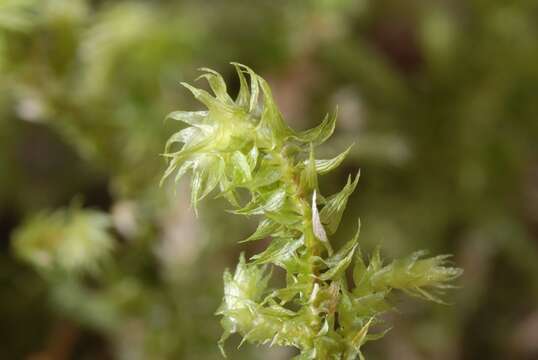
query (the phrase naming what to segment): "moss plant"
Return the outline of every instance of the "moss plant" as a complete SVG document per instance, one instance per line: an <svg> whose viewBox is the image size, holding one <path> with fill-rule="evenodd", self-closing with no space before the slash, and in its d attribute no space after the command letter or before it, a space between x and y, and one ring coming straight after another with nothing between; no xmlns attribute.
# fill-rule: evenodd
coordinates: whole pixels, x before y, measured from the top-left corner
<svg viewBox="0 0 538 360"><path fill-rule="evenodd" d="M329 236L336 232L349 197L357 185L359 174L350 177L341 192L327 197L322 196L318 187L318 177L338 167L350 149L331 159L315 159L315 148L331 136L335 128L336 114L326 117L318 127L302 132L293 131L283 120L266 81L244 65L234 64L240 81L239 93L235 100L228 94L223 77L207 68L201 77L206 79L215 95L183 83L207 109L203 111L174 111L168 117L188 125L168 139L165 150L168 166L163 179L173 176L177 182L188 171L192 172L192 204L196 212L197 202L218 188L218 195L227 199L234 208L233 213L248 216L256 215L261 218L258 228L245 242L271 237L272 241L265 251L246 260L242 254L234 274L226 271L224 275L224 299L217 313L221 318L224 333L219 343L224 354L223 343L232 333L239 333L245 342L296 347L301 352L295 359L363 359L361 349L365 342L382 337L385 331L371 333L371 326L380 322L379 315L390 309L390 295L396 290L440 303L438 296L462 271L447 265L447 255L425 258L423 252L418 252L405 259L385 264L377 251L365 262L358 245L360 222L354 236L337 251L332 248ZM286 271L286 283L283 288L273 289L268 286L271 265L281 267ZM247 204L240 204L239 189L246 189L249 194Z"/></svg>
<svg viewBox="0 0 538 360"><path fill-rule="evenodd" d="M75 273L94 272L98 270L101 262L108 258L114 246L114 240L110 232L111 220L107 214L96 210L82 209L76 203L70 207L52 212L42 212L31 218L13 234L13 241L15 253L22 259L31 264L43 274L56 273L60 271L66 273Z"/></svg>

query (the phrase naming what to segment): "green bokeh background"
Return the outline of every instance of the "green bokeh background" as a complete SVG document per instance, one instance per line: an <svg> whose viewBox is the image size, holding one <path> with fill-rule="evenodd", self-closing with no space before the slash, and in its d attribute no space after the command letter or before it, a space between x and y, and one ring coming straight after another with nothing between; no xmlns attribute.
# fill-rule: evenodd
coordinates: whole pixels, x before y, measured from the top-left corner
<svg viewBox="0 0 538 360"><path fill-rule="evenodd" d="M178 82L194 80L199 67L211 67L223 73L233 94L239 85L229 61L247 64L267 79L287 121L298 130L313 126L338 104L340 116L335 135L322 151L332 156L352 142L356 143L343 167L321 181L326 194L341 188L349 172L362 171L359 189L352 197L337 240L348 238L359 215L362 221L361 245L367 252L379 244L387 258L402 256L421 248L434 253L453 253L455 263L466 270L456 289L447 296L452 306L433 305L401 298L399 313L389 314L395 328L382 340L365 347L367 359L538 359L538 2L529 0L407 0L204 1L0 0L0 359L220 359L216 342L221 332L214 313L222 296L221 273L235 264L240 251L255 252L265 245L243 246L237 244L256 224L227 213L222 200L205 201L196 220L189 206L187 183L158 185L165 163L159 155L177 124L162 121L171 110L200 108ZM35 213L73 207L74 202L109 213L116 245L102 274L89 276L67 274L44 276L14 255L11 233ZM229 345L231 359L288 359L292 351L244 345L239 351Z"/></svg>

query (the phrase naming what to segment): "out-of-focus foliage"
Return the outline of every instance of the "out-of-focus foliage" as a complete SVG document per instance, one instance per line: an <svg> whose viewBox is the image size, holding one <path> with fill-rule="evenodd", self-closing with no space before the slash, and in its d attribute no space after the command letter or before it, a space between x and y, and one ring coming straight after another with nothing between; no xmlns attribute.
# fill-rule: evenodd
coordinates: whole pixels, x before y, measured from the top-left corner
<svg viewBox="0 0 538 360"><path fill-rule="evenodd" d="M248 264L242 256L233 277L227 270L224 275L224 300L217 313L222 316L224 333L220 341L222 352L225 340L232 334L239 333L246 342L295 347L301 350L296 359L364 359L361 346L368 341L380 338L383 334L370 334L369 329L390 306L387 298L394 288L428 300L440 301L429 291L449 288L450 282L462 274L460 269L446 266L446 256L420 259L423 253L419 252L404 260L398 260L384 267L378 251L366 266L358 249L359 232L335 253L325 229L331 234L336 232L349 197L357 186L359 175L352 181L351 176L342 190L326 199L319 193L318 176L336 169L350 149L330 160L317 160L314 156L315 149L330 138L335 128L336 116L327 115L320 125L302 132L296 132L287 125L275 103L269 85L248 67L234 63L240 82L240 90L235 101L228 94L225 81L219 73L205 68L200 78L206 78L215 96L183 82L197 99L207 107L207 111L175 111L168 116L187 125L168 139L164 156L169 157L169 165L164 176L175 175L176 183L187 171L192 170L191 202L195 210L198 201L211 193L218 186L220 196L225 197L241 216L262 215L262 220L255 233L246 240L251 241L271 236L271 242L264 251L251 257ZM268 265L278 266L286 271L286 286L271 290L267 287L272 274L266 272ZM246 205L241 206L237 198L239 189L246 189L250 195ZM345 274L354 259L353 286L349 287ZM249 88L244 72L251 78ZM172 149L176 143L181 144L179 150ZM318 196L323 207L318 211Z"/></svg>
<svg viewBox="0 0 538 360"><path fill-rule="evenodd" d="M23 0L0 0L0 235L4 241L0 255L0 315L2 319L0 357L14 359L40 355L56 358L220 359L216 344L221 330L213 315L222 296L221 272L234 265L239 254L236 242L257 226L222 212L222 201L201 202L200 220L194 221L182 183L176 191L157 187L165 165L160 153L175 124L162 119L170 110L195 106L177 84L193 77L200 65L219 69L234 96L239 88L233 69L222 65L235 60L255 67L272 87L276 103L296 130L317 126L319 114L339 104L339 115L334 137L315 154L326 159L354 144L340 167L319 178L320 187L334 194L345 185L347 174L362 169L361 191L351 195L338 232L333 237L337 249L355 233L358 214L362 218L361 248L366 255L380 242L386 256L398 258L424 247L434 253L455 253L455 261L466 270L456 295L445 299L454 306L427 305L403 299L398 304L402 314L390 319L395 327L381 340L366 346L370 359L536 359L538 284L537 238L538 230L538 145L538 55L537 2L530 0L476 0L418 1L371 0L245 1ZM80 194L85 206L107 214L113 225L107 233L114 238L114 251L98 272L43 277L9 251L10 233L26 219L64 209ZM231 358L290 358L290 353L244 345L239 352L226 347ZM245 245L248 256L263 249L263 241Z"/></svg>
<svg viewBox="0 0 538 360"><path fill-rule="evenodd" d="M14 247L17 255L37 268L46 271L55 271L59 270L68 272L89 271L96 271L99 263L105 259L112 249L114 242L113 238L107 233L112 223L107 215L99 212L86 210L82 211L75 208L68 211L59 211L52 214L41 214L30 220L19 230L13 234Z"/></svg>

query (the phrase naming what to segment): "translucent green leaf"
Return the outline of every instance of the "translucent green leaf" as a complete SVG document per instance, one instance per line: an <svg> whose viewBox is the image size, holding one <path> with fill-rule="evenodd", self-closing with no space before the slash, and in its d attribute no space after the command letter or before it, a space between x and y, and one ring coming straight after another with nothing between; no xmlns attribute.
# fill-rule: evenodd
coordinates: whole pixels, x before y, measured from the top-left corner
<svg viewBox="0 0 538 360"><path fill-rule="evenodd" d="M203 153L206 148L210 145L211 141L211 136L194 136L190 141L185 143L181 150L174 152L165 152L162 156L166 158L172 159L177 164L182 161L197 153ZM203 129L199 128L203 133Z"/></svg>
<svg viewBox="0 0 538 360"><path fill-rule="evenodd" d="M309 159L307 160L304 168L301 173L301 186L305 191L309 192L318 190L318 182L315 159L314 156L314 148L312 143L310 143Z"/></svg>
<svg viewBox="0 0 538 360"><path fill-rule="evenodd" d="M232 160L236 170L240 173L243 180L243 181L247 181L251 180L252 177L251 172L251 168L248 160L246 156L242 153L238 151L235 151L232 155Z"/></svg>
<svg viewBox="0 0 538 360"><path fill-rule="evenodd" d="M335 157L331 159L323 160L316 160L315 163L315 168L318 173L318 174L322 175L327 173L338 167L343 161L346 157L351 149L353 145L351 145L343 152Z"/></svg>
<svg viewBox="0 0 538 360"><path fill-rule="evenodd" d="M248 111L249 110L250 96L250 91L242 69L237 63L232 63L236 70L240 83L240 87L239 92L237 96L236 103L243 108Z"/></svg>
<svg viewBox="0 0 538 360"><path fill-rule="evenodd" d="M232 185L228 180L226 176L222 176L220 180L220 192L221 193L216 196L217 198L222 197L226 199L231 205L235 207L239 207L240 206L235 193L232 187Z"/></svg>
<svg viewBox="0 0 538 360"><path fill-rule="evenodd" d="M174 181L178 182L181 178L187 171L193 167L194 163L193 161L186 161L182 163L181 164L178 169L178 161L174 160L170 161L168 166L163 176L160 181L160 186L162 186L165 180L177 169L177 172Z"/></svg>
<svg viewBox="0 0 538 360"><path fill-rule="evenodd" d="M224 159L218 158L213 161L211 166L208 169L206 178L201 193L200 200L207 196L212 191L216 188L224 174Z"/></svg>
<svg viewBox="0 0 538 360"><path fill-rule="evenodd" d="M373 252L370 258L367 271L372 272L378 272L383 266L383 262L381 258L380 250L379 245L378 245Z"/></svg>
<svg viewBox="0 0 538 360"><path fill-rule="evenodd" d="M307 130L295 135L294 138L301 142L308 143L313 143L316 145L320 144L324 142L331 136L334 131L338 112L338 108L331 117L328 113L321 124L314 128Z"/></svg>
<svg viewBox="0 0 538 360"><path fill-rule="evenodd" d="M202 75L198 78L205 78L208 82L217 99L223 102L232 105L233 101L227 92L227 89L225 81L219 73L211 69L207 68L198 69L207 73Z"/></svg>
<svg viewBox="0 0 538 360"><path fill-rule="evenodd" d="M297 284L290 285L284 288L278 289L272 292L269 296L280 299L283 304L289 302L295 297L302 293L306 294L310 287L310 285L305 283L295 283ZM286 269L288 269L287 265L289 261L284 261Z"/></svg>
<svg viewBox="0 0 538 360"><path fill-rule="evenodd" d="M374 319L373 316L352 338L350 342L353 348L360 357L362 357L360 350L362 346L367 340L367 336L369 328L372 323Z"/></svg>
<svg viewBox="0 0 538 360"><path fill-rule="evenodd" d="M338 305L338 309L339 321L343 329L347 332L354 328L355 318L361 315L356 313L355 309L353 307L353 303L350 294L345 288L341 290L341 296L340 301Z"/></svg>
<svg viewBox="0 0 538 360"><path fill-rule="evenodd" d="M208 111L174 111L167 115L166 119L170 119L183 122L184 123L192 126L204 124L207 120L207 117L209 113Z"/></svg>
<svg viewBox="0 0 538 360"><path fill-rule="evenodd" d="M358 245L358 241L360 234L361 227L361 223L359 219L357 230L352 238L345 244L332 256L325 260L325 262L329 267L333 267L340 263L343 260L348 257L349 253L353 254Z"/></svg>
<svg viewBox="0 0 538 360"><path fill-rule="evenodd" d="M238 214L249 215L258 215L262 214L266 212L273 212L277 211L284 205L287 191L280 189L270 194L266 201L261 202L257 201L252 202L244 208L236 211L234 212Z"/></svg>
<svg viewBox="0 0 538 360"><path fill-rule="evenodd" d="M346 270L351 263L353 258L354 252L358 245L358 239L360 232L360 222L359 227L354 237L349 241L337 252L326 260L325 262L329 268L327 271L320 275L320 279L326 281L326 280L335 279L343 275Z"/></svg>
<svg viewBox="0 0 538 360"><path fill-rule="evenodd" d="M255 189L271 185L280 180L282 175L280 167L264 166L262 165L259 171L254 174L252 181L247 184L250 189Z"/></svg>
<svg viewBox="0 0 538 360"><path fill-rule="evenodd" d="M200 89L196 88L185 82L181 82L181 86L182 85L192 92L195 98L207 106L210 111L212 110L219 111L225 113L232 113L233 109L230 105L226 104L210 95L207 91Z"/></svg>
<svg viewBox="0 0 538 360"><path fill-rule="evenodd" d="M277 230L280 226L279 224L269 219L265 219L260 222L260 223L254 233L244 240L240 241L241 243L246 242L253 241L265 238L270 235L276 232Z"/></svg>
<svg viewBox="0 0 538 360"><path fill-rule="evenodd" d="M293 256L295 251L301 246L303 245L303 238L296 239L282 238L275 238L271 243L265 251L252 257L253 264L257 264L272 263L282 266L284 261L289 258Z"/></svg>
<svg viewBox="0 0 538 360"><path fill-rule="evenodd" d="M184 144L194 140L196 137L201 135L201 130L195 127L188 127L177 132L170 137L167 142L165 146L165 153L169 153L171 146L176 143L180 143Z"/></svg>
<svg viewBox="0 0 538 360"><path fill-rule="evenodd" d="M302 258L300 254L296 256L294 255L284 261L284 266L288 274L288 283L290 283L289 279L294 279L293 284L297 284L301 283L304 284L308 284L310 289L312 285L310 281L311 278L310 273L312 267L308 260L303 257ZM289 274L294 274L305 275L303 276L299 276L299 280L296 276ZM297 252L300 253L300 250Z"/></svg>
<svg viewBox="0 0 538 360"><path fill-rule="evenodd" d="M320 217L323 224L326 224L329 233L334 233L337 229L346 206L348 198L352 194L356 187L360 176L360 171L352 182L351 177L349 177L347 182L343 189L338 193L328 198L326 204L323 208L320 213Z"/></svg>
<svg viewBox="0 0 538 360"><path fill-rule="evenodd" d="M353 311L357 314L370 317L376 315L381 314L392 309L393 308L386 300L391 290L374 292L370 291L365 295L357 296L355 292L353 292Z"/></svg>
<svg viewBox="0 0 538 360"><path fill-rule="evenodd" d="M367 267L362 258L362 255L360 249L357 249L354 263L353 274L353 280L354 284L358 287L361 287L363 283L365 280Z"/></svg>
<svg viewBox="0 0 538 360"><path fill-rule="evenodd" d="M369 333L366 337L366 342L379 340L383 338L392 328L388 328L380 332L373 334Z"/></svg>
<svg viewBox="0 0 538 360"><path fill-rule="evenodd" d="M269 86L265 80L259 77L258 79L262 89L264 101L264 107L259 127L266 127L270 132L271 140L274 147L284 141L294 133L283 120L282 116L277 108L272 96Z"/></svg>
<svg viewBox="0 0 538 360"><path fill-rule="evenodd" d="M198 216L198 212L197 205L199 198L200 200L200 195L205 176L205 170L200 168L194 167L193 172L191 183L191 203L196 216Z"/></svg>
<svg viewBox="0 0 538 360"><path fill-rule="evenodd" d="M250 68L249 67L242 64L236 63L231 63L236 66L244 69L249 73L251 81L251 85L250 88L251 92L249 104L249 112L253 112L257 106L259 93L258 75Z"/></svg>
<svg viewBox="0 0 538 360"><path fill-rule="evenodd" d="M250 151L249 151L247 159L248 159L248 163L251 170L254 170L257 164L259 153L259 151L257 147L255 146L254 145Z"/></svg>
<svg viewBox="0 0 538 360"><path fill-rule="evenodd" d="M265 216L280 224L282 224L291 229L302 229L302 219L301 214L294 210L295 209L290 209L289 206L284 206L276 212L266 212Z"/></svg>

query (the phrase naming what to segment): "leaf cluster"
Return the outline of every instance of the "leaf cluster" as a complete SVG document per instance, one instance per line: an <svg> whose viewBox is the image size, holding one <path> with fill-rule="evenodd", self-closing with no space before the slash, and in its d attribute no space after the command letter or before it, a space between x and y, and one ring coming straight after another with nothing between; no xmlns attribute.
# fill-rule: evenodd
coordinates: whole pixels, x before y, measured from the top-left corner
<svg viewBox="0 0 538 360"><path fill-rule="evenodd" d="M62 209L51 213L42 212L27 220L25 224L16 230L13 235L13 244L16 255L29 263L46 275L55 272L75 273L80 272L92 272L98 270L99 266L110 254L114 246L115 241L110 233L111 221L108 215L99 211L79 208L75 205L67 209Z"/></svg>
<svg viewBox="0 0 538 360"><path fill-rule="evenodd" d="M264 251L247 260L242 255L234 274L226 271L224 275L224 300L218 311L224 330L220 345L233 333L239 333L245 342L296 347L301 351L296 359L362 359L361 349L365 342L381 337L385 332L371 333L370 327L379 322L379 315L392 308L388 298L394 288L429 300L440 301L435 293L449 287L448 283L460 275L461 270L447 266L447 256L424 258L420 251L407 258L385 265L377 251L367 262L362 258L358 243L360 224L355 236L337 251L333 250L329 237L336 232L349 198L357 186L359 175L350 177L341 191L330 196L321 196L317 178L339 166L349 150L331 159L315 159L315 148L326 141L335 129L336 113L328 116L315 128L300 132L291 129L285 122L275 103L267 82L248 67L234 63L239 78L240 90L235 100L228 94L225 82L219 74L209 69L203 69L200 78L206 79L214 95L184 83L194 96L208 108L203 111L174 111L167 117L187 125L171 137L166 145L164 156L169 160L163 179L173 176L177 182L187 172L191 171L191 199L195 212L199 201L217 189L218 197L225 197L233 207L232 213L248 216L256 215L261 218L258 228L246 241L256 241L270 236L273 240ZM269 288L270 266L278 266L286 271L285 287L275 289ZM238 194L241 188L249 193L249 200L243 203ZM347 271L352 271L353 284L348 286Z"/></svg>

